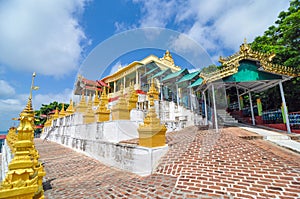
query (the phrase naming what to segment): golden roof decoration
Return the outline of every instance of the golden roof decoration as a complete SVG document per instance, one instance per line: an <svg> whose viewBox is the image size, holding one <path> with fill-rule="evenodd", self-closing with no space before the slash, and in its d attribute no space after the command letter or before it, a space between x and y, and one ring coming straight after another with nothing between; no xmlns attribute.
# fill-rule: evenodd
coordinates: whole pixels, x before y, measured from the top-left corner
<svg viewBox="0 0 300 199"><path fill-rule="evenodd" d="M166 63L170 64L174 66L175 65L174 62L173 58L170 52L168 51L170 50L166 50L165 54L164 55L162 59L161 57L161 61L165 62Z"/></svg>
<svg viewBox="0 0 300 199"><path fill-rule="evenodd" d="M264 71L267 72L290 76L294 77L300 75L298 74L297 73L296 68L289 67L271 63L275 55L274 53L263 53L252 50L250 45L246 42L246 38L243 43L240 47L240 48L239 52L227 57L221 57L220 56L219 61L222 65L226 66L224 70L219 70L208 75L211 77L219 74L222 78L230 75L235 73L236 72L238 67L241 60L248 60L259 61ZM214 80L209 80L210 82Z"/></svg>

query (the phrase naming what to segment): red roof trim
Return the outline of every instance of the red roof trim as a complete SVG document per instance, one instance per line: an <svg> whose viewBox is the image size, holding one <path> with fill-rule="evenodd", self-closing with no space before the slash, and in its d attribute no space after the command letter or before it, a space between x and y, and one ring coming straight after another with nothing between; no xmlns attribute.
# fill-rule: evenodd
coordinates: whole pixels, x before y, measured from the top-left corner
<svg viewBox="0 0 300 199"><path fill-rule="evenodd" d="M6 139L6 135L0 135L0 140L5 139Z"/></svg>
<svg viewBox="0 0 300 199"><path fill-rule="evenodd" d="M109 87L110 86L103 81L101 80L96 80L97 83L101 86Z"/></svg>
<svg viewBox="0 0 300 199"><path fill-rule="evenodd" d="M119 99L119 96L113 98L109 98L109 102L111 102L115 101Z"/></svg>
<svg viewBox="0 0 300 199"><path fill-rule="evenodd" d="M142 90L136 90L136 93L141 94L145 94L147 93Z"/></svg>

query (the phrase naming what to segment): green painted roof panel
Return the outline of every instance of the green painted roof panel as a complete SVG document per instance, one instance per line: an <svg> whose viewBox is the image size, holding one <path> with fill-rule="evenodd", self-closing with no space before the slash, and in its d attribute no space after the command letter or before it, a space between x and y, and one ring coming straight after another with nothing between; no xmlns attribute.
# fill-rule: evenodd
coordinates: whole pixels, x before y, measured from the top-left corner
<svg viewBox="0 0 300 199"><path fill-rule="evenodd" d="M261 71L258 70L258 67L255 62L247 60L245 60L240 62L240 65L238 69L238 72L230 76L223 78L223 81L226 82L249 82L254 81L271 80L282 79L281 75L278 75Z"/></svg>
<svg viewBox="0 0 300 199"><path fill-rule="evenodd" d="M187 74L180 79L177 83L180 83L186 81L191 80L197 76L198 74L199 76L200 71L197 71L189 74Z"/></svg>
<svg viewBox="0 0 300 199"><path fill-rule="evenodd" d="M172 72L171 71L170 69L165 69L167 70L163 70L152 76L152 78L155 78L160 76L168 72Z"/></svg>
<svg viewBox="0 0 300 199"><path fill-rule="evenodd" d="M153 73L154 71L159 70L160 71L159 67L155 67L157 68L154 68L150 70L144 74L143 75L142 77L144 77L148 75Z"/></svg>
<svg viewBox="0 0 300 199"><path fill-rule="evenodd" d="M194 82L194 83L187 87L190 87L188 88L198 86L202 84L203 80L204 79L200 78L199 79Z"/></svg>
<svg viewBox="0 0 300 199"><path fill-rule="evenodd" d="M188 70L187 69L183 69L177 72L173 73L172 73L168 75L164 78L163 77L162 81L166 81L179 76L183 74L184 75L188 73Z"/></svg>

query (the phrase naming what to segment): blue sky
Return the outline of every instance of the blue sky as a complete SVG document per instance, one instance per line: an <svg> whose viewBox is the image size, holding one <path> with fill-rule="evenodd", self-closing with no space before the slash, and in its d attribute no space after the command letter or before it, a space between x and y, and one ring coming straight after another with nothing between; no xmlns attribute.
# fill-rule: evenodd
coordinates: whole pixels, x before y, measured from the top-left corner
<svg viewBox="0 0 300 199"><path fill-rule="evenodd" d="M51 102L55 100L61 102L68 102L71 97L74 82L79 68L95 47L119 33L137 28L157 27L170 29L184 34L208 52L212 61L216 63L219 56L227 56L238 50L245 37L250 42L257 36L262 34L269 26L274 24L280 11L288 9L289 0L222 0L171 0L167 1L161 0L114 0L110 1L72 0L46 0L42 1L34 0L2 0L0 4L0 130L5 130L15 123L10 119L16 117L24 107L28 97L31 80L31 75L34 70L37 74L35 84L41 88L34 92L33 104L35 108L39 108L41 104ZM128 53L123 58L112 60L111 66L125 65L135 60L132 53ZM185 48L186 43L178 40L177 47ZM162 51L152 52L161 58ZM95 68L95 73L102 73L101 68ZM136 54L137 58L142 55L144 51ZM112 48L119 49L118 45Z"/></svg>

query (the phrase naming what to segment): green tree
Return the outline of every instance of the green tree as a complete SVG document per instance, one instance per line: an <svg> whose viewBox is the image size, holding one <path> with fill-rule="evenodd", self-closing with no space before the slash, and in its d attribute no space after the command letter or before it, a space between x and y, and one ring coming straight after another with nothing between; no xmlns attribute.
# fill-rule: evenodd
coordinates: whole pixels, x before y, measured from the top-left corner
<svg viewBox="0 0 300 199"><path fill-rule="evenodd" d="M293 0L290 2L290 6L287 11L283 11L279 14L278 19L275 24L270 27L265 31L263 36L256 37L251 46L253 50L259 51L265 53L275 53L276 55L273 61L275 64L284 65L290 67L296 68L299 74L300 70L300 4L300 0ZM300 103L299 99L300 91L300 77L291 79L290 81L284 82L284 87L286 100L290 111L300 111ZM267 109L275 109L280 108L281 104L281 98L279 94L278 87L273 88L268 90L261 94L263 103Z"/></svg>
<svg viewBox="0 0 300 199"><path fill-rule="evenodd" d="M42 105L39 110L35 110L35 119L36 117L35 125L43 125L46 121L46 117L43 117L43 115L49 115L52 111L56 110L57 107L60 112L62 108L62 103L57 103L59 102L55 101L48 104L42 104ZM69 104L64 104L64 109L66 110L68 108Z"/></svg>
<svg viewBox="0 0 300 199"><path fill-rule="evenodd" d="M277 25L273 25L266 30L263 36L256 37L254 41L251 45L252 49L262 52L267 53L275 53L276 55L273 61L274 63L296 68L300 69L300 8L300 0L294 0L290 2L290 6L287 11L283 11L279 14L278 19L275 23Z"/></svg>

